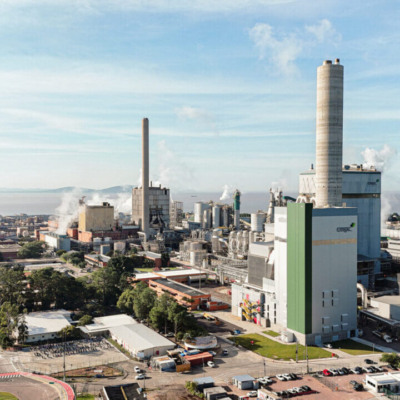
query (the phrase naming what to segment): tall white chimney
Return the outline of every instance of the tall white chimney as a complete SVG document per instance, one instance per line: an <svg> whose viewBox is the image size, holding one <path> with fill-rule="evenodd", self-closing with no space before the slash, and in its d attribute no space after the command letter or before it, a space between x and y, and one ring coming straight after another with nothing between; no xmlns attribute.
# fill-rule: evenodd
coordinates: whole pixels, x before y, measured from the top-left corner
<svg viewBox="0 0 400 400"><path fill-rule="evenodd" d="M343 67L338 59L333 63L329 60L324 61L322 66L319 66L317 70L317 104L316 127L316 207L342 207L342 163L343 141Z"/></svg>
<svg viewBox="0 0 400 400"><path fill-rule="evenodd" d="M141 228L146 236L147 241L149 234L149 222L150 218L149 213L149 122L147 118L143 118L142 123L142 224Z"/></svg>

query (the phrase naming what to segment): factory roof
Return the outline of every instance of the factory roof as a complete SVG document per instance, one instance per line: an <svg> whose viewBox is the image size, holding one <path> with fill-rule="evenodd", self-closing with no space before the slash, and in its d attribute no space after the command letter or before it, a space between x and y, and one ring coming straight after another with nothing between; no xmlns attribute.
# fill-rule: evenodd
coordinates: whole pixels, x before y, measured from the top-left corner
<svg viewBox="0 0 400 400"><path fill-rule="evenodd" d="M25 318L26 324L28 328L28 333L31 337L31 335L36 335L48 333L56 333L66 327L70 325L72 321L70 317L71 313L65 310L61 309L56 311L51 311L33 312L26 315Z"/></svg>
<svg viewBox="0 0 400 400"><path fill-rule="evenodd" d="M381 385L388 384L400 383L400 378L399 373L378 373L376 374L370 374L365 377L369 379L370 380L374 380L377 384Z"/></svg>
<svg viewBox="0 0 400 400"><path fill-rule="evenodd" d="M89 334L93 333L106 331L113 327L125 325L133 325L139 323L131 317L125 314L118 314L116 315L101 317L94 318L94 323L85 326L80 328L84 332Z"/></svg>
<svg viewBox="0 0 400 400"><path fill-rule="evenodd" d="M400 305L400 296L396 295L398 296L392 295L394 296L383 296L371 299L371 300L387 304L396 305Z"/></svg>
<svg viewBox="0 0 400 400"><path fill-rule="evenodd" d="M175 344L158 333L142 324L129 325L117 326L109 328L111 334L118 338L118 339L124 342L127 347L133 349L137 352L144 351L156 347L170 347L171 349L175 347Z"/></svg>
<svg viewBox="0 0 400 400"><path fill-rule="evenodd" d="M200 377L192 380L198 384L196 385L210 384L214 384L214 379L211 377Z"/></svg>
<svg viewBox="0 0 400 400"><path fill-rule="evenodd" d="M153 281L169 288L176 291L181 292L187 295L192 296L199 296L207 294L199 290L183 284L170 280L164 278L160 278Z"/></svg>
<svg viewBox="0 0 400 400"><path fill-rule="evenodd" d="M177 270L173 270L167 271L168 270L158 271L157 274L160 275L167 277L182 276L200 275L205 273L197 269L175 269Z"/></svg>
<svg viewBox="0 0 400 400"><path fill-rule="evenodd" d="M207 388L203 389L203 393L205 394L205 397L207 397L206 394L225 394L226 392L226 391L223 387L219 386L215 387Z"/></svg>
<svg viewBox="0 0 400 400"><path fill-rule="evenodd" d="M242 375L234 376L233 379L241 382L250 381L254 381L255 379L251 376L247 374Z"/></svg>

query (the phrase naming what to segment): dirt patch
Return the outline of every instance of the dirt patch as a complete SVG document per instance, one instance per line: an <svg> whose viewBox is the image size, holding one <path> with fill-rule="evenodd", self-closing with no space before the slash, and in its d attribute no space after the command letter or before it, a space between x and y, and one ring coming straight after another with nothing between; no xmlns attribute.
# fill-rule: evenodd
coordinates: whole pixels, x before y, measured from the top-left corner
<svg viewBox="0 0 400 400"><path fill-rule="evenodd" d="M115 377L123 375L122 371L112 367L102 365L90 368L83 368L72 370L66 372L66 376L70 378L77 378L84 377L82 378L107 377ZM62 378L64 373L59 373L51 375L56 378Z"/></svg>

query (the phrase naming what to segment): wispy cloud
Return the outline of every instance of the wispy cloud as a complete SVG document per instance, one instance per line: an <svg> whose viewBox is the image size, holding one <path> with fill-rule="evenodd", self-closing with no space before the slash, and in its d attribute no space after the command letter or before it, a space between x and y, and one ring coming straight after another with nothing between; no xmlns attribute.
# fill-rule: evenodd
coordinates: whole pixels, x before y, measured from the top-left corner
<svg viewBox="0 0 400 400"><path fill-rule="evenodd" d="M201 108L197 108L189 106L184 106L176 109L175 111L177 115L180 119L187 120L194 120L202 126L207 128L215 134L218 134L216 123L216 118L214 114L206 110Z"/></svg>
<svg viewBox="0 0 400 400"><path fill-rule="evenodd" d="M288 75L294 75L298 73L298 69L296 65L296 61L304 50L314 46L319 43L323 43L334 38L340 41L340 36L333 27L329 20L324 19L315 25L307 25L304 29L293 32L276 32L272 26L266 23L258 23L249 31L249 35L259 53L260 60L266 59L275 69L277 74Z"/></svg>

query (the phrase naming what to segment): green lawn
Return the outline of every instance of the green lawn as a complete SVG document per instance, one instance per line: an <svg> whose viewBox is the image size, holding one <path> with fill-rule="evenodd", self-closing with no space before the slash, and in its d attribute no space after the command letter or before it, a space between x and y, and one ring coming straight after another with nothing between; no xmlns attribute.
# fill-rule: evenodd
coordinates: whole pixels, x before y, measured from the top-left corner
<svg viewBox="0 0 400 400"><path fill-rule="evenodd" d="M233 337L229 338L236 343L265 357L273 359L284 360L296 359L296 344L292 344L286 345L267 338L258 334L248 334L237 337ZM331 353L317 347L308 346L308 358L311 359L331 357ZM300 360L305 359L305 347L301 345L298 345L298 359ZM252 339L254 342L253 346L251 343Z"/></svg>
<svg viewBox="0 0 400 400"><path fill-rule="evenodd" d="M76 400L94 400L95 398L95 396L90 394L84 394L79 396L78 396Z"/></svg>
<svg viewBox="0 0 400 400"><path fill-rule="evenodd" d="M272 337L276 337L280 336L280 333L274 332L276 331L269 330L267 331L263 331L263 333L268 335Z"/></svg>
<svg viewBox="0 0 400 400"><path fill-rule="evenodd" d="M332 343L333 350L334 349L338 349L351 355L358 355L378 353L383 353L380 351L374 350L373 348L367 345L354 341L350 339L344 339L346 340L337 341Z"/></svg>
<svg viewBox="0 0 400 400"><path fill-rule="evenodd" d="M11 394L12 393L4 392L0 392L0 400L18 400L18 398Z"/></svg>

